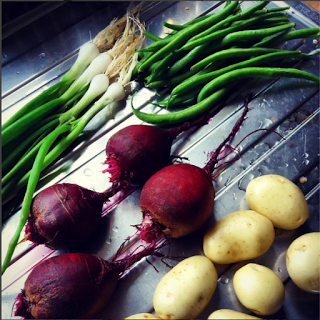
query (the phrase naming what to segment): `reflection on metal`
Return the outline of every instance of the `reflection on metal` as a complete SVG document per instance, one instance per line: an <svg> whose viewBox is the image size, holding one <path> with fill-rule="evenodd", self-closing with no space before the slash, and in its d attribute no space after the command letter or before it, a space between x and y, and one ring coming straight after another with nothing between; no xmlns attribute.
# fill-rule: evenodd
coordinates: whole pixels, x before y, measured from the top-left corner
<svg viewBox="0 0 320 320"><path fill-rule="evenodd" d="M267 128L271 131L261 131L249 136L240 144L240 159L223 168L215 177L213 182L216 192L216 199L212 216L201 231L184 238L171 240L170 255L174 256L202 254L202 242L203 230L232 211L248 209L245 197L246 186L253 178L262 174L275 173L285 176L297 184L305 194L310 207L310 218L302 227L293 231L276 230L276 238L274 244L263 256L253 260L274 270L286 284L287 294L290 299L274 317L279 319L288 314L292 318L314 318L318 316L319 302L308 296L308 310L302 311L301 306L295 302L301 294L288 278L284 260L285 253L290 243L301 234L311 231L319 231L318 221L319 205L319 88L302 80L290 79L269 80L261 79L245 83L239 91L232 94L225 106L208 125L181 135L172 146L172 154L187 157L189 162L202 168L207 156L204 152L215 149L226 136L242 111L244 99L249 91L254 94L247 118L231 145L234 146L249 133L258 128ZM55 83L74 61L74 55L79 46L89 40L89 30L94 34L105 26L113 16L122 15L121 11L133 3L113 2L113 6L97 11L63 32L12 61L2 71L3 88L2 121L6 120L42 89ZM38 190L54 183L69 181L100 192L110 187L107 175L103 174L105 157L105 146L110 136L123 127L141 122L132 115L129 96L127 101L118 108L114 119L101 124L97 119L86 127L88 133L99 126L98 131L80 146L70 151L67 158L60 161L46 173L55 168L55 176ZM170 269L154 256L150 260L159 272L144 260L132 269L119 283L117 290L109 303L96 318L120 319L136 313L153 311L152 296L159 281ZM102 222L93 238L76 251L96 253L106 260L112 256L127 237L135 232L133 225L140 223L142 216L139 204L140 188L132 188L106 204ZM224 4L218 1L182 1L174 2L161 1L157 2L145 2L142 17L149 31L159 36L167 32L161 22L168 21L178 24L184 23L202 14L219 11ZM25 242L18 246L15 257L19 257L8 269L2 279L2 319L10 319L12 306L15 298L22 288L30 269L37 263L46 257L62 253L62 251L53 252L45 247L39 246L28 250L30 243ZM237 300L232 285L232 275L245 261L231 266L216 266L220 277L216 292L206 309L198 318L206 320L210 313L217 309L225 308L248 312ZM158 98L153 91L134 83L134 89L138 91L134 99L135 107L144 111L161 113L165 111L148 103L148 100L163 99L168 96L167 90L162 90ZM2 225L2 253L6 252L8 243L19 218L19 210ZM307 53L317 48L311 38L304 42L297 39L282 46L286 49L298 49ZM319 75L319 57L295 64L297 68ZM310 18L289 11L288 16L297 24L297 28L305 28L313 24ZM40 69L35 63L39 63L39 54L45 54L45 67ZM285 5L280 2L270 2L269 7ZM242 7L252 6L253 1L244 1ZM47 54L43 47L56 54ZM168 261L172 266L178 261ZM284 140L272 131L279 133ZM75 7L78 2L71 2Z"/></svg>

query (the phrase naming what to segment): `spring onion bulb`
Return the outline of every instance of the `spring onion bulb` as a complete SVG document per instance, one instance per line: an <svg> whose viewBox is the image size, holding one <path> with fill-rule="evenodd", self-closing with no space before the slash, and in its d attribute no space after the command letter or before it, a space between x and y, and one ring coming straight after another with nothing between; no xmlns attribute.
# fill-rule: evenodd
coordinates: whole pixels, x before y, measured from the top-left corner
<svg viewBox="0 0 320 320"><path fill-rule="evenodd" d="M106 70L112 59L108 53L102 53L93 60L89 66L61 97L55 99L39 107L28 114L27 114L2 131L2 146L6 145L35 125L45 116L49 114L57 108L67 103L75 95L84 88L89 85L94 76L102 73Z"/></svg>
<svg viewBox="0 0 320 320"><path fill-rule="evenodd" d="M72 83L99 54L107 50L111 49L125 28L128 21L128 15L134 15L140 10L138 6L118 20L116 19L112 20L110 24L96 35L92 42L89 42L80 47L77 59L73 65L62 77L60 81L40 94L25 105L19 110L1 126L3 131L5 129L30 111L58 97L64 93Z"/></svg>
<svg viewBox="0 0 320 320"><path fill-rule="evenodd" d="M96 75L104 73L105 71L108 67L112 60L112 58L108 52L103 52L105 53L100 53L90 64L88 67L70 87L59 99L61 99L63 104L64 103L65 103L72 98L72 96L88 85L89 85L91 81Z"/></svg>
<svg viewBox="0 0 320 320"><path fill-rule="evenodd" d="M81 46L76 60L72 67L62 76L61 81L69 83L69 86L85 69L100 53L99 49L98 48L94 43L90 42L88 42Z"/></svg>
<svg viewBox="0 0 320 320"><path fill-rule="evenodd" d="M60 123L63 123L73 118L75 119L83 109L87 107L90 103L107 90L109 86L109 78L104 74L100 74L95 76L92 80L88 89L84 95L79 101L79 102L70 109L64 113L60 116Z"/></svg>

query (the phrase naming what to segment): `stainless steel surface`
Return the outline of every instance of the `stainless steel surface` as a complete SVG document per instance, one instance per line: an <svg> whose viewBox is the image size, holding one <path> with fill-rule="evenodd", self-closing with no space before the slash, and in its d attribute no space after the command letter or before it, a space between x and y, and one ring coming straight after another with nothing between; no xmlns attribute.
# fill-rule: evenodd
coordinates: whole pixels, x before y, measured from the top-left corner
<svg viewBox="0 0 320 320"><path fill-rule="evenodd" d="M230 130L242 111L244 98L251 91L254 95L247 118L231 145L235 146L243 137L258 128L266 128L270 131L260 131L248 137L238 148L242 158L227 167L213 182L216 192L216 200L212 216L203 228L194 234L171 242L170 255L189 256L202 253L202 233L215 221L234 211L247 208L245 197L246 186L253 178L262 174L275 173L289 178L301 188L310 206L310 217L304 225L293 231L276 230L277 235L274 244L262 257L254 260L273 269L285 283L286 299L281 311L269 318L306 319L318 318L319 312L319 296L305 293L296 287L288 277L284 259L287 248L292 241L301 234L319 230L319 88L303 80L289 79L268 80L260 79L246 82L239 92L234 92L222 110L206 126L186 132L177 139L172 148L172 154L187 157L189 163L202 167L207 159L207 152L217 147ZM58 80L71 65L79 46L89 40L115 16L121 16L131 2L113 2L98 10L56 35L5 64L2 71L2 121L4 122L31 98ZM46 173L56 172L50 182L42 184L38 191L49 185L59 182L72 182L93 190L102 191L110 186L106 175L102 173L105 157L104 148L111 135L123 127L141 122L131 114L130 96L125 103L119 104L115 110L115 119L104 122L104 110L87 126L85 138L91 138L69 153L67 157L52 166ZM158 259L150 258L159 273L145 260L136 265L118 284L117 289L110 302L96 318L120 319L135 313L153 312L152 297L157 284L169 268ZM95 253L106 259L112 256L126 237L133 234L136 230L131 226L139 223L142 217L139 205L140 188L135 188L106 207L106 214L94 236L83 246L71 250ZM197 1L161 2L145 2L142 17L148 30L161 37L168 31L162 26L161 22L183 23L208 12L220 10L223 5L220 1ZM15 318L10 315L13 303L32 267L44 258L61 253L52 251L42 246L30 247L30 243L19 244L14 257L18 259L10 266L2 278L2 319ZM230 266L216 266L220 275L217 289L210 303L198 319L205 319L215 309L226 308L248 312L238 301L232 288L232 275L243 263ZM157 98L155 93L134 83L133 88L138 91L134 100L135 107L145 111L165 112L146 101ZM19 218L19 210L3 223L2 234L2 250L3 256ZM315 20L303 15L295 6L287 12L298 29L315 26ZM282 46L287 49L298 49L307 53L319 47L310 38L305 42L300 40L290 41ZM319 75L319 55L307 61L295 63L295 67ZM285 2L272 2L269 6L283 6ZM244 1L242 7L253 5L254 1ZM308 179L304 184L298 181L302 175ZM166 97L165 89L160 98ZM173 265L178 261L167 260ZM97 126L99 131L92 133ZM279 133L284 140L272 131Z"/></svg>

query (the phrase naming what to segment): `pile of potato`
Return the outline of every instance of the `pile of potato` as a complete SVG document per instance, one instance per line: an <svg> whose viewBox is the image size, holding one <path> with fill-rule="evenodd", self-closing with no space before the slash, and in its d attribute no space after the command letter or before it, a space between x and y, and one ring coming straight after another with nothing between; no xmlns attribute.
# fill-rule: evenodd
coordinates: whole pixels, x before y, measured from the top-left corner
<svg viewBox="0 0 320 320"><path fill-rule="evenodd" d="M274 227L289 230L295 229L302 225L309 217L309 207L301 190L289 180L279 175L270 174L258 177L250 182L246 191L246 197L251 210L238 211L229 214L214 224L205 234L203 244L204 256L194 256L186 259L179 263L162 278L155 291L153 300L154 308L158 316L146 313L131 316L125 319L194 319L203 311L211 299L217 286L218 276L214 264L229 264L256 258L264 254L272 245L275 238L275 232ZM247 263L235 272L233 279L233 286L235 294L242 305L257 315L262 316L272 315L282 307L285 297L285 291L283 283L276 273L264 266L254 263ZM320 251L320 232L314 232L303 235L292 242L287 251L286 262L288 273L293 282L302 290L313 293L319 293ZM232 310L223 309L214 311L207 319L259 319L257 317Z"/></svg>

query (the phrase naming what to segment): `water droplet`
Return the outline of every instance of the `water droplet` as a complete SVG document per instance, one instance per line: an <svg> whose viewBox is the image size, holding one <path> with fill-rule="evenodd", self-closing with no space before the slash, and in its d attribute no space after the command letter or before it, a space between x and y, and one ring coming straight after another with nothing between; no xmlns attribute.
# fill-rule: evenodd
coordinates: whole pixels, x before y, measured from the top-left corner
<svg viewBox="0 0 320 320"><path fill-rule="evenodd" d="M295 162L298 160L295 158L291 159Z"/></svg>
<svg viewBox="0 0 320 320"><path fill-rule="evenodd" d="M282 272L282 270L279 266L278 268L278 272Z"/></svg>
<svg viewBox="0 0 320 320"><path fill-rule="evenodd" d="M92 176L93 174L92 170L87 168L83 170L85 171L83 172L85 176Z"/></svg>
<svg viewBox="0 0 320 320"><path fill-rule="evenodd" d="M311 162L310 161L306 159L306 160L303 161L302 164L307 165Z"/></svg>
<svg viewBox="0 0 320 320"><path fill-rule="evenodd" d="M19 71L17 71L16 74L19 74Z"/></svg>
<svg viewBox="0 0 320 320"><path fill-rule="evenodd" d="M227 277L223 276L220 278L220 282L223 284L228 284L229 283L229 279Z"/></svg>
<svg viewBox="0 0 320 320"><path fill-rule="evenodd" d="M111 229L115 232L118 232L119 230L120 229L116 226L115 226Z"/></svg>
<svg viewBox="0 0 320 320"><path fill-rule="evenodd" d="M231 176L229 176L226 181L224 185L227 186L229 183L231 179Z"/></svg>
<svg viewBox="0 0 320 320"><path fill-rule="evenodd" d="M288 167L290 165L286 163L285 165L284 163L284 167Z"/></svg>
<svg viewBox="0 0 320 320"><path fill-rule="evenodd" d="M249 183L254 177L255 176L251 173L249 174L248 174L238 181L238 188L242 191L246 191L247 186Z"/></svg>
<svg viewBox="0 0 320 320"><path fill-rule="evenodd" d="M110 245L112 243L112 239L109 237L106 243Z"/></svg>
<svg viewBox="0 0 320 320"><path fill-rule="evenodd" d="M309 156L309 154L307 153L305 153L301 156L304 158L308 158Z"/></svg>
<svg viewBox="0 0 320 320"><path fill-rule="evenodd" d="M233 196L234 200L237 200L237 197L235 193L233 193Z"/></svg>
<svg viewBox="0 0 320 320"><path fill-rule="evenodd" d="M46 57L46 54L45 53L41 53L40 55L39 53L39 58L42 59Z"/></svg>

